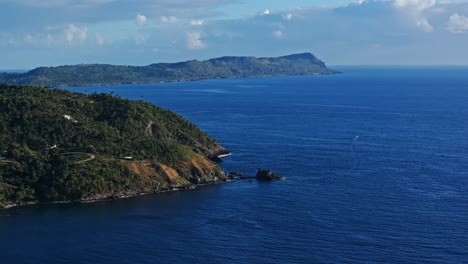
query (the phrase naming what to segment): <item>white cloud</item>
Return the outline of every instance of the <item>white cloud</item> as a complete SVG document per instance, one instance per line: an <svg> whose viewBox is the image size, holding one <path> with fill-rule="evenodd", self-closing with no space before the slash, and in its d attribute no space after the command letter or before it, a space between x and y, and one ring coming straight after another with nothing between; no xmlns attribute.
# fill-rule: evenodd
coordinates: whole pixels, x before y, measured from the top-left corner
<svg viewBox="0 0 468 264"><path fill-rule="evenodd" d="M191 20L190 23L190 25L195 26L201 26L205 24L206 23L202 20Z"/></svg>
<svg viewBox="0 0 468 264"><path fill-rule="evenodd" d="M467 31L468 31L468 17L466 17L457 13L451 15L449 19L448 26L448 30L454 33L463 33Z"/></svg>
<svg viewBox="0 0 468 264"><path fill-rule="evenodd" d="M293 14L289 13L283 15L283 19L288 21L291 20L292 20L293 16Z"/></svg>
<svg viewBox="0 0 468 264"><path fill-rule="evenodd" d="M50 33L44 34L39 32L38 34L37 32L33 34L29 33L25 34L22 38L23 43L28 45L43 46L49 47L53 45L54 44L58 43L56 38L51 34Z"/></svg>
<svg viewBox="0 0 468 264"><path fill-rule="evenodd" d="M420 28L424 31L426 32L430 32L433 31L433 27L426 18L422 17L416 19L416 26Z"/></svg>
<svg viewBox="0 0 468 264"><path fill-rule="evenodd" d="M284 33L284 32L280 30L276 30L274 31L273 32L273 36L277 38L279 38L283 37Z"/></svg>
<svg viewBox="0 0 468 264"><path fill-rule="evenodd" d="M421 28L424 32L429 32L433 31L433 27L426 17L424 16L423 12L427 9L434 7L436 3L435 0L394 0L393 5L398 9L405 11L409 17L413 20L417 27Z"/></svg>
<svg viewBox="0 0 468 264"><path fill-rule="evenodd" d="M176 23L180 20L177 17L173 16L161 16L160 19L161 22L166 23Z"/></svg>
<svg viewBox="0 0 468 264"><path fill-rule="evenodd" d="M135 19L138 26L142 27L146 25L147 21L147 17L143 15L139 14L138 14Z"/></svg>
<svg viewBox="0 0 468 264"><path fill-rule="evenodd" d="M399 8L411 8L416 10L421 11L428 8L432 7L436 4L435 0L395 0L394 3L395 6Z"/></svg>
<svg viewBox="0 0 468 264"><path fill-rule="evenodd" d="M82 43L86 40L87 36L88 29L85 27L78 27L72 24L70 24L65 30L65 34L67 43L70 45L74 44L75 42Z"/></svg>
<svg viewBox="0 0 468 264"><path fill-rule="evenodd" d="M269 15L270 14L270 10L268 9L266 9L260 14L265 15Z"/></svg>
<svg viewBox="0 0 468 264"><path fill-rule="evenodd" d="M202 36L200 32L189 32L188 34L187 32L186 46L188 49L193 50L202 49L206 47L206 44L203 42L201 38Z"/></svg>

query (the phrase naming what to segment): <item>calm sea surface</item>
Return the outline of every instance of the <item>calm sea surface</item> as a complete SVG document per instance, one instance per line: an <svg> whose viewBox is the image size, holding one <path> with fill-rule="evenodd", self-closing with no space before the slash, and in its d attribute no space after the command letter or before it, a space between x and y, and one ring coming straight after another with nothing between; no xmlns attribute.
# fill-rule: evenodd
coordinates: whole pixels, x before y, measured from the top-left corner
<svg viewBox="0 0 468 264"><path fill-rule="evenodd" d="M217 80L178 83L68 88L80 92L114 92L126 98L148 101L179 113L215 137L234 154L221 165L228 171L239 171L254 175L257 168L268 168L287 177L286 181L264 183L241 181L189 191L169 193L117 201L78 205L53 205L33 206L9 210L11 217L0 217L0 263L9 263L423 263L468 263L468 68L379 68L338 67L345 75Z"/></svg>

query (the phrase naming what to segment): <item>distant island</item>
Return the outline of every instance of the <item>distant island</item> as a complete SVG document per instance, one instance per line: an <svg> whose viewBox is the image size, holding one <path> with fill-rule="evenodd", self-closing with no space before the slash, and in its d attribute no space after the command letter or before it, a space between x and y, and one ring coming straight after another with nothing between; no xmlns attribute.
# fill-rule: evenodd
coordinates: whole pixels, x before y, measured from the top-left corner
<svg viewBox="0 0 468 264"><path fill-rule="evenodd" d="M50 86L54 87L61 86L71 86L117 84L140 83L149 83L187 81L210 79L283 76L294 75L304 75L335 74L339 72L329 69L323 62L310 53L303 53L273 58L237 57L224 57L201 61L194 60L176 63L158 63L145 66L128 66L101 64L85 64L69 66L49 67L40 67L25 73L0 73L0 83L15 85Z"/></svg>
<svg viewBox="0 0 468 264"><path fill-rule="evenodd" d="M211 184L226 181L227 177L217 164L219 157L230 153L212 138L194 125L175 113L141 101L132 101L108 94L96 94L86 95L58 89L36 87L0 85L0 208L39 202L88 201L119 198L169 190L191 188L204 184Z"/></svg>

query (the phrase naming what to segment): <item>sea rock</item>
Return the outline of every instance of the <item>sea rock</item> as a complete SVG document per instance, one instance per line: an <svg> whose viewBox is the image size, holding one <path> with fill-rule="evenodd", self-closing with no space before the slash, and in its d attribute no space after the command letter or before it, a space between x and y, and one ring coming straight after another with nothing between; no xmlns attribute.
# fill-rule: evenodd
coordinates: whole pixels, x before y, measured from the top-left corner
<svg viewBox="0 0 468 264"><path fill-rule="evenodd" d="M219 145L210 150L210 152L208 156L210 160L216 163L220 163L223 162L222 158L225 157L230 156L231 154L228 150L223 147Z"/></svg>
<svg viewBox="0 0 468 264"><path fill-rule="evenodd" d="M270 170L266 170L258 169L256 176L256 179L259 181L264 181L279 180L283 180L286 178L275 173Z"/></svg>
<svg viewBox="0 0 468 264"><path fill-rule="evenodd" d="M255 179L255 176L249 175L245 175L244 173L236 172L231 172L227 174L227 175L230 180L250 180Z"/></svg>

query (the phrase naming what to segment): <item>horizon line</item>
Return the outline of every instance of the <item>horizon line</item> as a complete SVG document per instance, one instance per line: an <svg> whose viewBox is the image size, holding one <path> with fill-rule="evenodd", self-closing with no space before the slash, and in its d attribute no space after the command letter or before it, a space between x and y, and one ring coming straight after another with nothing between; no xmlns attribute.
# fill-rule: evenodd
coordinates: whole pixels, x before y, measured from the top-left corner
<svg viewBox="0 0 468 264"><path fill-rule="evenodd" d="M327 68L340 67L374 67L378 68L391 67L419 67L423 68L428 67L468 67L468 64L327 64ZM0 73L20 73L30 71L42 67L53 67L68 66L91 65L101 65L124 66L132 66L136 67L147 66L149 65L138 65L120 64L98 63L83 63L79 64L65 64L54 66L39 66L32 68L25 68L3 69L0 68ZM165 62L160 62L163 63Z"/></svg>

